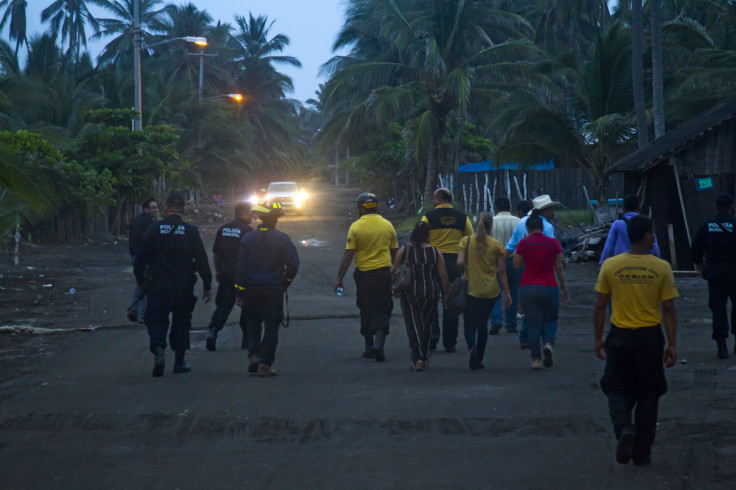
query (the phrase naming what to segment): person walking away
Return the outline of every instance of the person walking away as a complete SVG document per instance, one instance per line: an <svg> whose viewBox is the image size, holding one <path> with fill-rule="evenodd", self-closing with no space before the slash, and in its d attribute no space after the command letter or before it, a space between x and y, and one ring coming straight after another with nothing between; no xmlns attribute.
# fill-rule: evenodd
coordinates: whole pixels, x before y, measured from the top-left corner
<svg viewBox="0 0 736 490"><path fill-rule="evenodd" d="M460 276L457 266L457 257L460 239L473 234L473 227L467 215L452 206L452 194L448 188L438 188L433 195L433 203L435 208L424 215L421 221L428 223L430 227L430 244L436 248L443 254L449 281L451 282ZM458 334L459 314L450 310L443 308L441 333L444 347L447 353L455 352ZM436 319L433 325L430 349L435 350L440 337L439 319Z"/></svg>
<svg viewBox="0 0 736 490"><path fill-rule="evenodd" d="M288 235L276 230L278 219L282 214L281 204L275 201L263 201L251 209L261 222L253 233L246 233L241 240L237 263L235 287L237 305L246 310L246 317L248 348L248 373L256 373L260 377L269 377L277 374L272 367L275 361L275 355L278 342L278 330L283 318L283 309L284 295L298 272L299 262L297 251Z"/></svg>
<svg viewBox="0 0 736 490"><path fill-rule="evenodd" d="M203 281L203 299L206 304L210 300L212 276L205 249L197 227L184 221L182 217L185 204L184 195L173 191L167 198L164 205L165 218L152 224L146 231L141 248L136 257L134 271L139 289L147 291L148 305L144 319L149 335L149 347L154 356L153 377L163 376L165 361L166 336L169 329L169 317L171 313L171 329L168 340L175 353L173 373L185 373L191 370L185 359L185 353L190 347L191 318L196 298L193 293L197 273Z"/></svg>
<svg viewBox="0 0 736 490"><path fill-rule="evenodd" d="M550 221L555 217L554 208L561 205L558 201L553 201L550 196L545 194L537 197L532 200L532 209L537 209L542 219L543 227L543 234L548 237L555 238L554 229ZM507 258L513 255L520 240L528 235L526 221L530 215L521 218L506 246ZM556 320L548 323L544 327L545 341L553 344L556 336L557 324ZM521 349L530 348L527 332L527 324L526 317L524 317L519 335ZM524 271L520 271L522 275Z"/></svg>
<svg viewBox="0 0 736 490"><path fill-rule="evenodd" d="M143 201L142 206L142 212L131 221L129 228L129 252L131 256L131 265L135 265L135 258L140 249L144 235L147 229L156 219L158 212L158 206L155 198L151 197ZM144 292L138 289L137 281L133 291L131 306L128 308L127 317L129 321L134 322L143 323L147 302Z"/></svg>
<svg viewBox="0 0 736 490"><path fill-rule="evenodd" d="M234 219L220 227L216 234L212 251L218 288L215 300L216 308L212 315L208 328L209 332L206 339L206 350L216 351L216 342L218 334L223 328L236 302L235 285L235 274L241 238L253 230L249 226L252 220L251 209L251 204L247 202L237 203L234 209ZM245 310L241 308L239 324L243 333L241 344L242 349L248 349Z"/></svg>
<svg viewBox="0 0 736 490"><path fill-rule="evenodd" d="M504 325L508 333L517 333L517 329L518 291L520 274L513 266L512 257L505 257L505 270L512 304L505 308L501 301L496 301L491 312L491 324L490 335L497 335ZM508 243L520 219L510 213L511 207L510 200L506 197L497 197L494 202L494 210L493 225L491 231L491 237L497 240L504 248ZM501 288L502 293L508 290Z"/></svg>
<svg viewBox="0 0 736 490"><path fill-rule="evenodd" d="M384 344L389 331L390 318L393 307L391 287L391 268L398 246L395 229L391 223L378 214L378 198L373 194L365 192L360 194L356 199L359 217L349 228L346 246L339 268L333 291L344 287L343 278L354 258L355 261L354 277L357 293L357 305L360 311L360 331L365 343L363 358L373 359L377 362L385 362Z"/></svg>
<svg viewBox="0 0 736 490"><path fill-rule="evenodd" d="M448 279L442 254L429 244L430 229L428 224L420 221L414 228L410 236L410 245L400 248L396 255L392 271L392 275L396 273L401 263L406 262L412 269L412 285L410 289L396 295L400 300L411 351L411 362L413 371L420 371L428 364L430 357L429 345L431 337L431 330L437 311L437 303L442 292L447 291L448 285Z"/></svg>
<svg viewBox="0 0 736 490"><path fill-rule="evenodd" d="M560 301L565 302L569 299L561 248L558 241L543 234L543 221L540 209L534 209L525 223L529 235L518 243L513 261L514 268L525 267L521 278L520 295L525 314L532 361L532 369L549 368L553 366L553 347L543 330L545 326L558 320ZM545 334L545 344L540 351L540 338Z"/></svg>
<svg viewBox="0 0 736 490"><path fill-rule="evenodd" d="M693 240L691 252L692 261L698 269L703 271L703 278L708 280L709 306L712 312L712 337L717 343L717 359L729 359L727 341L729 334L729 323L727 310L729 298L731 302L731 331L736 337L736 220L733 215L734 211L734 201L730 195L725 193L717 196L715 203L716 215L699 228Z"/></svg>
<svg viewBox="0 0 736 490"><path fill-rule="evenodd" d="M458 253L457 266L460 273L467 269L468 289L465 308L463 313L464 333L470 355L469 366L471 370L484 369L483 360L488 337L488 323L491 312L502 291L507 308L512 303L505 270L505 256L504 249L500 242L490 236L493 225L493 217L488 212L482 212L479 216L474 236L461 239Z"/></svg>
<svg viewBox="0 0 736 490"><path fill-rule="evenodd" d="M628 251L630 247L630 244L626 227L629 220L640 213L640 201L637 195L631 194L624 197L623 205L623 214L620 219L615 220L611 226L601 256L599 263L599 268L603 262L609 258ZM650 252L657 257L660 257L660 250L655 236L655 242Z"/></svg>
<svg viewBox="0 0 736 490"><path fill-rule="evenodd" d="M663 365L670 367L676 363L676 313L674 301L678 294L670 264L649 253L654 244L654 224L650 218L639 215L631 218L626 226L631 244L629 251L608 259L602 264L595 287L597 295L593 311L594 335L594 353L606 362L600 385L608 400L609 413L617 440L616 457L618 463L625 464L632 460L638 466L651 464L651 448L655 440L659 399L668 390ZM609 298L612 304L611 325L604 344L602 337ZM666 350L661 325L663 321L668 344Z"/></svg>

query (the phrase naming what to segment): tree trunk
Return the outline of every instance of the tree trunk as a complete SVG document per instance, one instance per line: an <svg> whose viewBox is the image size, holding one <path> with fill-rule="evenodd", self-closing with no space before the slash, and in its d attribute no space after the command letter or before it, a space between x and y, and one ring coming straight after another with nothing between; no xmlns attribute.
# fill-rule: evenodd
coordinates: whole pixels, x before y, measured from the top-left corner
<svg viewBox="0 0 736 490"><path fill-rule="evenodd" d="M663 72L662 34L661 27L661 0L652 0L651 5L651 32L652 54L652 78L653 110L655 139L661 138L665 133L664 103Z"/></svg>
<svg viewBox="0 0 736 490"><path fill-rule="evenodd" d="M644 90L643 69L643 31L642 8L642 0L632 0L632 79L634 98L637 120L638 142L640 149L648 144L648 133Z"/></svg>
<svg viewBox="0 0 736 490"><path fill-rule="evenodd" d="M427 161L424 194L424 204L432 202L433 194L435 190L438 154L439 150L439 135L433 135L430 145L428 157Z"/></svg>

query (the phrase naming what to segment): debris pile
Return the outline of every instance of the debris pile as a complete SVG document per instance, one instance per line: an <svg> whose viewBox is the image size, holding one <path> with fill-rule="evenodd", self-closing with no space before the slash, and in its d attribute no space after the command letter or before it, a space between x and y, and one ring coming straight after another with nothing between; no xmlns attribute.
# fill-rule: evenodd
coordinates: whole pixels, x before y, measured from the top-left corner
<svg viewBox="0 0 736 490"><path fill-rule="evenodd" d="M608 223L586 228L584 232L576 237L575 242L569 247L569 251L565 256L569 262L576 262L574 263L593 261L598 261L611 227L612 223Z"/></svg>

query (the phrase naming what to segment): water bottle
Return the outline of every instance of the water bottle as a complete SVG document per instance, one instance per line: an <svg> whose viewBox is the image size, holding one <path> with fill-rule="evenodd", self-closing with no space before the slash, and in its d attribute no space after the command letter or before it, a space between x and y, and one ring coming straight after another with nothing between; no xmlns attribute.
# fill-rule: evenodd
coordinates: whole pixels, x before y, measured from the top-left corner
<svg viewBox="0 0 736 490"><path fill-rule="evenodd" d="M344 292L344 288L342 287L338 287L336 290L337 297L338 296L343 296Z"/></svg>

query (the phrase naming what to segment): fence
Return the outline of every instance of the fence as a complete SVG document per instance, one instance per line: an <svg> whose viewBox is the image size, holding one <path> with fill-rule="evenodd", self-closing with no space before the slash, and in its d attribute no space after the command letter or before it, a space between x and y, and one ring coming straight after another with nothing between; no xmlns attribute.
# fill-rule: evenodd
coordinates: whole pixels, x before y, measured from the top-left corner
<svg viewBox="0 0 736 490"><path fill-rule="evenodd" d="M455 199L464 202L466 213L476 213L483 210L491 210L494 198L501 196L509 197L514 207L520 200L528 200L543 194L549 194L554 200L558 200L570 209L578 209L587 208L589 199L598 199L595 194L598 185L582 168L562 168L549 170L495 170L474 173L460 172L452 176L445 176L441 179L450 182L455 181L454 189ZM612 197L621 195L623 188L623 174L616 174L607 179L607 193Z"/></svg>

